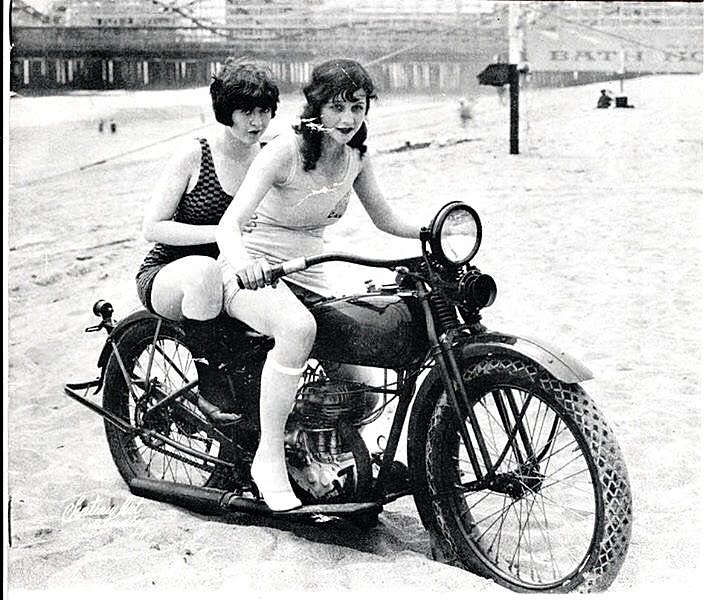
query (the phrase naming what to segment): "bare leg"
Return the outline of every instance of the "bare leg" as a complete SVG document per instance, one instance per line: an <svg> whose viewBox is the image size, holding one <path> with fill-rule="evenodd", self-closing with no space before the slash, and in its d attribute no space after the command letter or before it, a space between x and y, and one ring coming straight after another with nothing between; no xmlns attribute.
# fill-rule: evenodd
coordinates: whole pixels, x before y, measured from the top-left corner
<svg viewBox="0 0 714 600"><path fill-rule="evenodd" d="M167 318L177 320L184 318L199 320L208 320L216 317L220 312L223 302L223 293L222 274L217 262L210 257L197 255L184 257L166 265L157 273L152 287L151 302L155 312Z"/></svg>
<svg viewBox="0 0 714 600"><path fill-rule="evenodd" d="M279 282L276 288L262 288L258 290L241 290L234 294L232 289L226 288L226 310L228 314L245 322L258 331L275 338L275 346L269 353L261 377L260 409L261 437L251 471L253 478L261 492L266 503L274 511L288 510L300 506L300 502L292 491L286 471L284 448L284 435L287 418L293 406L301 375L313 345L316 329L314 318L283 282Z"/></svg>

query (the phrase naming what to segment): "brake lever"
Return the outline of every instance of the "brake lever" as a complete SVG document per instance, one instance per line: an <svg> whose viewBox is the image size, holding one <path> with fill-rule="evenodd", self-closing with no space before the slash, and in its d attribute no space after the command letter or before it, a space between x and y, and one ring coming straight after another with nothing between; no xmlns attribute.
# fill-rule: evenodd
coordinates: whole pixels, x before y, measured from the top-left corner
<svg viewBox="0 0 714 600"><path fill-rule="evenodd" d="M114 324L112 320L102 320L99 324L91 326L86 327L84 331L87 332L96 332L105 329L109 334L113 330Z"/></svg>
<svg viewBox="0 0 714 600"><path fill-rule="evenodd" d="M410 278L428 283L428 279L419 273L411 271L405 267L399 266L393 269L396 273L395 281L398 285L402 285L404 282Z"/></svg>

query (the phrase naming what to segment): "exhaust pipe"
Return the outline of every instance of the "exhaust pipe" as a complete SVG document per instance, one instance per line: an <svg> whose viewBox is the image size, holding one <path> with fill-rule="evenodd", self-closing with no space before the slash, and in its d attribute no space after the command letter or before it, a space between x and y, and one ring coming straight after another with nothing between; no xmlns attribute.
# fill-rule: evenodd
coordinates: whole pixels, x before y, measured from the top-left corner
<svg viewBox="0 0 714 600"><path fill-rule="evenodd" d="M132 494L149 499L169 503L186 508L197 513L209 515L216 515L224 513L228 510L227 500L233 493L228 491L154 479L144 478L134 478L129 483L129 488Z"/></svg>
<svg viewBox="0 0 714 600"><path fill-rule="evenodd" d="M243 512L277 516L283 513L287 516L300 515L308 516L315 515L329 515L338 516L355 515L370 511L380 512L382 508L381 504L376 502L364 502L332 504L317 504L305 505L293 510L275 514L264 502L242 497L235 492L147 478L133 478L129 483L130 490L134 495L179 506L200 514L211 515L220 515L229 512Z"/></svg>

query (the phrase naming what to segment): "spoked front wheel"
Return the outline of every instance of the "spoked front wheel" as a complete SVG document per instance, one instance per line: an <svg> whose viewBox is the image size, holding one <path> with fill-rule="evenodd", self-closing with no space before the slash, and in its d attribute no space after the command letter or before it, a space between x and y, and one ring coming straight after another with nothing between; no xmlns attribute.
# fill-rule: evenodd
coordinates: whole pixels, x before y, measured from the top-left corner
<svg viewBox="0 0 714 600"><path fill-rule="evenodd" d="M471 425L466 428L477 458L476 467L470 458L462 429L444 394L436 402L425 438L426 477L437 537L446 559L518 591L594 591L606 589L620 570L629 543L631 527L631 494L625 465L615 437L588 395L577 385L564 384L526 360L492 356L470 363L462 373L480 432L481 441Z"/></svg>
<svg viewBox="0 0 714 600"><path fill-rule="evenodd" d="M162 401L198 378L191 353L186 346L183 331L173 323L157 319L140 321L129 327L117 342L118 358L114 352L108 362L105 374L103 406L135 427L137 431L127 433L105 420L105 430L112 457L123 479L128 483L136 476L201 486L219 487L227 470L211 460L226 455L212 428L196 405L197 389L186 389L178 398L167 403Z"/></svg>

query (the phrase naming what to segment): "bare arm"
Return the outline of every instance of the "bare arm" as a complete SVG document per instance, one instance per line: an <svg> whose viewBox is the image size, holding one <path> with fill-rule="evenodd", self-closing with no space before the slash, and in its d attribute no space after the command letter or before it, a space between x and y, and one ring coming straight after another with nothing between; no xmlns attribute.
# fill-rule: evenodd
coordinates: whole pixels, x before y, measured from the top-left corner
<svg viewBox="0 0 714 600"><path fill-rule="evenodd" d="M270 143L260 151L248 170L242 184L220 221L216 230L216 240L222 253L246 287L253 289L266 285L269 268L266 261L254 261L247 255L242 238L242 231L246 230L246 225L253 217L257 208L272 185L284 180L284 174L289 171L291 157L290 150L283 141L276 141Z"/></svg>
<svg viewBox="0 0 714 600"><path fill-rule="evenodd" d="M369 157L366 154L363 158L363 165L360 173L353 184L354 189L374 224L381 230L400 237L413 238L419 238L420 225L405 219L391 208L378 186Z"/></svg>
<svg viewBox="0 0 714 600"><path fill-rule="evenodd" d="M193 179L197 180L200 167L201 149L195 140L191 140L172 157L160 177L155 187L150 201L145 210L142 230L145 238L150 241L180 246L210 243L215 241L215 225L193 225L174 221L173 217L183 194Z"/></svg>

